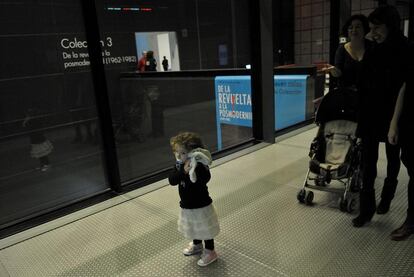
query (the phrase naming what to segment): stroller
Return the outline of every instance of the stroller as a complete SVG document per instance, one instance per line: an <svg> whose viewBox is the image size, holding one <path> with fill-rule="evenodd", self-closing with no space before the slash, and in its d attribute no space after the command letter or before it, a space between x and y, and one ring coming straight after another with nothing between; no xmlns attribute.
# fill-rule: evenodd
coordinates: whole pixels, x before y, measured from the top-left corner
<svg viewBox="0 0 414 277"><path fill-rule="evenodd" d="M349 88L338 88L331 91L324 96L316 112L315 122L319 127L316 136L312 142L310 148L309 157L311 158L303 187L297 194L297 198L300 203L311 205L314 197L313 191L304 189L308 188L336 193L340 194L339 203L339 207L341 211L352 213L356 208L358 202L357 197L361 181L361 172L360 168L361 158L361 146L356 136L358 104L358 93L355 89ZM338 181L344 185L344 189L330 186L332 180Z"/></svg>

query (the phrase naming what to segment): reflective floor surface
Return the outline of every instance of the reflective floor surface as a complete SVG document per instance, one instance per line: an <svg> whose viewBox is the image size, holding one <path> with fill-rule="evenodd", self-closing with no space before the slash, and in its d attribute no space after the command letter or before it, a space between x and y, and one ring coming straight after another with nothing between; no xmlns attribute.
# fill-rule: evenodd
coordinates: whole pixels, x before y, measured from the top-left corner
<svg viewBox="0 0 414 277"><path fill-rule="evenodd" d="M264 147L228 161L215 161L209 186L210 193L217 209L222 231L216 238L216 248L220 259L203 269L197 265L198 256L186 257L181 253L187 242L177 230L178 202L178 192L164 180L145 188L131 192L0 241L0 276L20 277L25 276L135 276L143 277L222 276L369 276L414 276L414 235L405 241L397 242L389 240L389 234L403 222L407 203L406 196L406 186L408 179L405 167L401 168L397 193L389 213L385 215L375 215L370 224L360 229L352 227L351 220L356 215L342 212L338 208L338 196L329 192L315 191L314 206L308 206L298 203L296 195L303 183L308 167L308 157L309 145L316 133L317 128L308 128L295 135L278 140L276 144ZM379 197L386 166L384 150L382 145L378 166L377 193Z"/></svg>

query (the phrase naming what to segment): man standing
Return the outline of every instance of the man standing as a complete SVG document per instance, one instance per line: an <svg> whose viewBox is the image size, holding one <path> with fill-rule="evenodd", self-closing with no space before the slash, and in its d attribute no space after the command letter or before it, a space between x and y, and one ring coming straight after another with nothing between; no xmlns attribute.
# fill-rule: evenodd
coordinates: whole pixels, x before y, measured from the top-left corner
<svg viewBox="0 0 414 277"><path fill-rule="evenodd" d="M162 66L163 66L164 71L168 71L168 58L167 60L166 56L163 56Z"/></svg>
<svg viewBox="0 0 414 277"><path fill-rule="evenodd" d="M410 235L414 234L414 149L413 142L414 136L412 132L412 127L414 123L414 108L413 110L414 100L413 95L414 89L413 78L412 78L414 71L414 45L411 44L406 56L405 57L408 62L404 71L406 73L403 75L405 82L399 93L388 135L388 139L391 144L395 144L399 143L401 146L401 159L407 170L409 178L407 190L407 194L408 204L405 221L402 225L391 233L391 239L397 241L406 240Z"/></svg>

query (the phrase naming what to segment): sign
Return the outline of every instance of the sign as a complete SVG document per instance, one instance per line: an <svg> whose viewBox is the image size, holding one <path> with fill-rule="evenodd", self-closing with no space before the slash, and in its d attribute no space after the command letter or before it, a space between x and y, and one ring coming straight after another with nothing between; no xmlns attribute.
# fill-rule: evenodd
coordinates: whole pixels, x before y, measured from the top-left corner
<svg viewBox="0 0 414 277"><path fill-rule="evenodd" d="M306 117L306 92L308 75L275 75L274 78L275 104L275 130L279 130L301 122L305 121Z"/></svg>
<svg viewBox="0 0 414 277"><path fill-rule="evenodd" d="M222 150L222 141L221 124L235 125L238 126L252 127L252 112L251 89L251 76L216 76L215 81L216 111L217 141L218 141L218 150ZM274 76L275 110L275 131L288 127L306 120L306 106L307 84L308 75L279 75Z"/></svg>
<svg viewBox="0 0 414 277"><path fill-rule="evenodd" d="M59 44L58 48L62 56L63 68L65 71L84 70L83 68L90 66L88 47L87 41L84 37L84 34L73 34L59 38ZM136 64L137 60L135 54L129 48L125 48L121 41L126 39L130 39L130 36L120 38L118 35L115 39L113 36L108 35L100 41L102 60L104 65Z"/></svg>
<svg viewBox="0 0 414 277"><path fill-rule="evenodd" d="M217 135L218 143L218 149L222 149L221 124L225 124L252 127L252 113L251 90L251 83L250 76L217 76L215 79L216 112Z"/></svg>

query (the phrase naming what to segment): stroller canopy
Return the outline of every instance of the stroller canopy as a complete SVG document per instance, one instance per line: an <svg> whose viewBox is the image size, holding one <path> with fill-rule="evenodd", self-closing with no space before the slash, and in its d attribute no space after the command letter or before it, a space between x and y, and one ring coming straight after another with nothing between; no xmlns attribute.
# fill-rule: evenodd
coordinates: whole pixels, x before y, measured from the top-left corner
<svg viewBox="0 0 414 277"><path fill-rule="evenodd" d="M317 110L315 118L315 123L323 123L334 120L347 120L357 122L359 107L359 94L356 89L348 88L336 88L325 95L322 100Z"/></svg>

